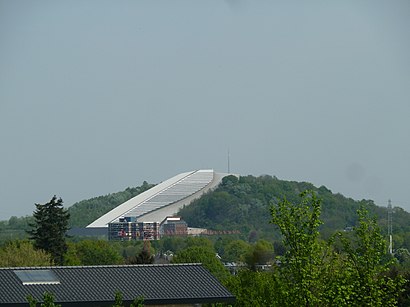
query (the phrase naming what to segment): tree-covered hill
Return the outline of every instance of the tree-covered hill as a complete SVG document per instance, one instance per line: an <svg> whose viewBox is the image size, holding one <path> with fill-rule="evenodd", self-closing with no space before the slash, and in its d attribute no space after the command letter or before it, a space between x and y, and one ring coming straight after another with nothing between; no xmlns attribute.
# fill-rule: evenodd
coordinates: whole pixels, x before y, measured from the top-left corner
<svg viewBox="0 0 410 307"><path fill-rule="evenodd" d="M279 239L279 234L273 225L269 223L271 219L270 210L271 205L278 202L285 197L291 202L297 202L301 192L307 189L314 190L323 201L321 218L324 222L320 230L322 237L327 238L337 230L342 230L355 225L357 218L356 211L361 203L366 203L371 213L377 215L379 224L383 232L387 233L387 208L377 206L370 200L355 201L340 194L334 194L324 186L318 188L310 183L281 180L275 177L265 175L260 177L248 176L242 176L238 179L234 176L225 177L219 187L215 190L206 194L202 197L183 209L179 213L188 223L190 227L208 228L215 230L240 230L242 239L253 241L260 239L275 240ZM84 227L101 216L122 203L154 186L145 182L140 186L126 189L122 191L81 201L69 207L70 218L69 227ZM405 247L410 249L410 214L401 208L395 207L393 217L393 228L395 248ZM24 236L32 217L13 217L8 221L0 221L0 241Z"/></svg>
<svg viewBox="0 0 410 307"><path fill-rule="evenodd" d="M383 232L387 233L387 208L377 206L370 200L355 201L340 194L334 194L324 186L318 188L310 183L280 180L274 177L264 175L259 177L249 176L243 176L239 178L232 176L225 177L219 187L212 192L205 195L180 211L179 215L192 227L200 227L218 230L239 230L243 238L251 241L257 239L278 239L278 232L273 225L269 223L271 219L270 209L272 205L277 203L285 197L289 202L298 202L300 192L308 189L315 191L322 200L322 213L321 217L324 222L320 230L322 237L327 238L337 230L344 230L355 225L357 220L356 212L362 202L366 204L370 212L378 217L379 224ZM410 247L410 214L400 208L396 208L393 217L394 225L393 229L396 249L403 246Z"/></svg>

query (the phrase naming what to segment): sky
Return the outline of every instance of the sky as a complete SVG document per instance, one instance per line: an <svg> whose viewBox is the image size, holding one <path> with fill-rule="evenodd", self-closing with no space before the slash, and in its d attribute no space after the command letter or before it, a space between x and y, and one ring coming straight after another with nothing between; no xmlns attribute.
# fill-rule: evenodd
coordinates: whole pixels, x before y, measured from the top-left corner
<svg viewBox="0 0 410 307"><path fill-rule="evenodd" d="M205 168L227 173L229 150L231 172L243 175L270 175L286 180L310 182L357 200L370 199L384 207L391 198L392 204L410 211L410 4L408 0L284 1L207 0L139 1L135 0L33 1L0 0L0 220L33 214L35 203L45 203L54 195L63 198L66 208L79 201L141 185L143 181L158 183L182 172Z"/></svg>

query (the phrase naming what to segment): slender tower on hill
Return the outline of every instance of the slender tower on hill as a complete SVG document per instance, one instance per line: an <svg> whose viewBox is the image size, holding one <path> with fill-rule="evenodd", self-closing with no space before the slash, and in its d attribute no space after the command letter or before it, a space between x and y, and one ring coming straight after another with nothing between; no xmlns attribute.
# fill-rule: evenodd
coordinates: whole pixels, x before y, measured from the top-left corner
<svg viewBox="0 0 410 307"><path fill-rule="evenodd" d="M388 252L391 254L393 254L393 250L392 233L392 217L393 211L391 201L389 198L388 203L388 231L389 243Z"/></svg>

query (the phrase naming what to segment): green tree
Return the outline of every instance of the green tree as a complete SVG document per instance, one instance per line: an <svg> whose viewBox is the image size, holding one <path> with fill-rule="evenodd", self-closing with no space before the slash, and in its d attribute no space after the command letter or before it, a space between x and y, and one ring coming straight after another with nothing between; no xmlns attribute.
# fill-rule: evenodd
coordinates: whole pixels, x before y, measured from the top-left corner
<svg viewBox="0 0 410 307"><path fill-rule="evenodd" d="M123 295L121 291L117 290L115 294L115 298L114 305L111 307L123 307L125 306L123 300ZM143 307L144 305L144 299L142 296L138 296L140 297L135 298L133 302L130 305L130 307Z"/></svg>
<svg viewBox="0 0 410 307"><path fill-rule="evenodd" d="M31 242L26 241L22 241L16 240L17 241L12 241L3 246L0 250L0 267L20 267L24 266L28 267L33 266L48 266L53 263L52 256L43 250L36 250Z"/></svg>
<svg viewBox="0 0 410 307"><path fill-rule="evenodd" d="M140 297L135 298L133 302L134 303L131 303L130 307L144 307L144 300L143 296L138 296Z"/></svg>
<svg viewBox="0 0 410 307"><path fill-rule="evenodd" d="M174 257L172 261L174 263L202 263L203 266L222 282L224 282L230 275L228 271L217 257L215 251L205 247L197 246L193 246L186 249L179 251Z"/></svg>
<svg viewBox="0 0 410 307"><path fill-rule="evenodd" d="M122 307L124 306L123 301L123 296L122 292L117 290L115 294L115 301L113 306L111 307Z"/></svg>
<svg viewBox="0 0 410 307"><path fill-rule="evenodd" d="M36 307L37 305L37 301L32 297L34 296L28 295L26 298L28 302L30 307Z"/></svg>
<svg viewBox="0 0 410 307"><path fill-rule="evenodd" d="M318 229L320 225L321 202L313 191L306 191L301 194L301 202L294 205L285 199L277 205L272 207L272 222L278 226L283 236L286 252L284 256L280 258L281 263L275 271L276 300L278 306L396 306L399 293L403 287L404 279L399 275L393 276L389 270L389 263L386 251L385 242L375 218L371 218L367 209L362 205L358 211L358 221L352 233L338 233L336 237L332 236L326 245L320 241ZM340 240L338 245L336 238Z"/></svg>
<svg viewBox="0 0 410 307"><path fill-rule="evenodd" d="M261 265L266 264L274 259L274 253L273 244L265 240L262 239L257 241L254 245L252 245L248 252L245 256L245 258L247 265L251 268L255 270L257 265Z"/></svg>
<svg viewBox="0 0 410 307"><path fill-rule="evenodd" d="M245 257L249 252L251 249L251 245L246 242L242 240L232 240L232 241L228 243L225 247L224 251L223 260L226 262L243 262L245 261Z"/></svg>
<svg viewBox="0 0 410 307"><path fill-rule="evenodd" d="M44 250L52 255L53 260L56 264L63 265L64 255L67 249L66 238L66 233L68 229L69 213L63 207L63 202L61 198L57 199L54 195L53 198L48 202L44 204L35 204L36 208L33 214L34 222L31 226L33 229L29 230L30 237L34 242L35 248Z"/></svg>
<svg viewBox="0 0 410 307"><path fill-rule="evenodd" d="M43 304L42 302L41 307L61 307L61 305L59 304L55 304L54 301L54 295L52 293L46 292L45 291L43 298Z"/></svg>
<svg viewBox="0 0 410 307"><path fill-rule="evenodd" d="M144 245L141 251L137 256L136 259L136 263L139 264L152 264L154 261L154 257L151 253L151 248L150 241L146 241L145 243L144 241Z"/></svg>
<svg viewBox="0 0 410 307"><path fill-rule="evenodd" d="M54 296L53 294L49 292L45 292L43 295L43 303L41 303L40 307L61 307L61 305L59 304L55 304L54 300ZM30 307L36 307L37 305L37 301L30 295L27 296L27 300L28 302Z"/></svg>
<svg viewBox="0 0 410 307"><path fill-rule="evenodd" d="M321 223L320 217L321 209L320 201L317 197L315 192L311 191L305 191L300 194L301 200L298 204L293 204L286 200L286 198L271 208L272 218L272 223L278 226L283 236L283 240L287 250L285 254L281 259L281 264L278 269L280 284L280 291L278 295L282 300L281 304L284 306L311 306L320 305L323 288L323 269L326 267L322 261L323 249L318 240L319 233L318 229Z"/></svg>
<svg viewBox="0 0 410 307"><path fill-rule="evenodd" d="M381 233L375 217L371 217L366 207L362 204L358 211L358 224L354 229L352 238L350 239L341 233L337 235L341 241L346 259L343 270L344 274L342 282L349 284L351 288L349 295L350 300L346 305L377 306L396 306L398 298L405 281L401 275L391 277L387 274L393 261L386 261L387 256L386 251L386 242Z"/></svg>
<svg viewBox="0 0 410 307"><path fill-rule="evenodd" d="M240 270L236 276L227 280L226 287L236 296L236 302L235 306L251 306L255 307L282 306L277 303L277 286L274 273L268 272L246 270Z"/></svg>
<svg viewBox="0 0 410 307"><path fill-rule="evenodd" d="M123 257L119 253L109 242L101 240L83 240L77 243L68 243L68 250L65 256L65 263L68 265L102 265L119 264L123 263Z"/></svg>
<svg viewBox="0 0 410 307"><path fill-rule="evenodd" d="M117 249L122 256L124 260L125 264L136 264L137 262L136 258L143 248L143 242L139 241L124 241L120 243L120 244L117 248Z"/></svg>
<svg viewBox="0 0 410 307"><path fill-rule="evenodd" d="M0 244L12 240L20 240L28 238L27 230L31 229L29 225L34 220L32 216L20 217L20 218L13 216L7 221L0 221Z"/></svg>
<svg viewBox="0 0 410 307"><path fill-rule="evenodd" d="M400 265L407 268L410 266L410 253L408 249L404 248L400 248L396 250L394 254L395 258L399 261Z"/></svg>
<svg viewBox="0 0 410 307"><path fill-rule="evenodd" d="M214 246L212 242L212 241L205 237L188 237L185 239L185 243L187 248L197 246L205 247L205 248L210 250L214 250Z"/></svg>
<svg viewBox="0 0 410 307"><path fill-rule="evenodd" d="M168 236L170 237L165 237L160 240L161 244L160 248L162 252L173 251L173 252L177 252L187 247L186 244L186 238L184 238L177 236Z"/></svg>

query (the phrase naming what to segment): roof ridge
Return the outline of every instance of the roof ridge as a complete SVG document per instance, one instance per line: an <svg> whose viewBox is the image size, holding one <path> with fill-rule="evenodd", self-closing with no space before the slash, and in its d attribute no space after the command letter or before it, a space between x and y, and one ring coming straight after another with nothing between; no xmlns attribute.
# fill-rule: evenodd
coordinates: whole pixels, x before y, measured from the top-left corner
<svg viewBox="0 0 410 307"><path fill-rule="evenodd" d="M64 269L87 268L113 268L136 267L160 267L183 266L202 266L202 263L171 263L167 264L133 264L117 265L90 265L68 266L39 266L27 267L29 266L23 267L0 267L0 270L39 270Z"/></svg>

